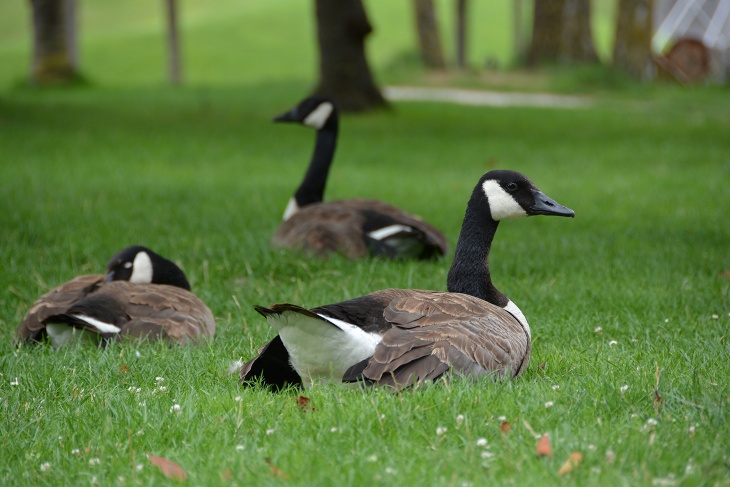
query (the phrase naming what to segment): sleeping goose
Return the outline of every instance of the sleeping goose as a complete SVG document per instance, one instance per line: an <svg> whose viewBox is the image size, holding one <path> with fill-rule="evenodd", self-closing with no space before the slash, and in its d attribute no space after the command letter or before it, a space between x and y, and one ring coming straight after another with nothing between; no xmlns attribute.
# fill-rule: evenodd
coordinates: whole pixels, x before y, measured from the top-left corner
<svg viewBox="0 0 730 487"><path fill-rule="evenodd" d="M216 326L210 309L190 291L190 286L183 272L177 265L143 246L132 246L122 250L109 260L106 275L83 275L59 286L44 295L35 302L17 329L15 336L16 343L41 341L47 334L53 347L57 347L83 341L89 341L102 345L109 341L130 338L165 339L171 342L183 344L214 336Z"/></svg>
<svg viewBox="0 0 730 487"><path fill-rule="evenodd" d="M531 349L530 328L521 310L492 284L487 258L499 221L535 215L574 216L574 212L545 195L525 176L515 171L495 170L482 176L469 199L453 261L447 280L447 292L400 289L385 289L346 301L307 309L291 304L276 304L269 307L254 307L279 334L262 347L258 355L241 368L241 383L258 382L278 389L291 384L308 386L316 381L349 382L361 381L365 384L403 388L419 382L435 380L451 370L457 374L474 377L489 375L504 378L515 378L527 368Z"/></svg>
<svg viewBox="0 0 730 487"><path fill-rule="evenodd" d="M445 237L439 230L415 216L384 202L367 199L352 199L323 202L324 191L337 140L338 128L338 110L331 100L319 96L307 98L289 111L273 120L279 122L294 122L313 128L317 131L316 142L311 161L305 176L285 210L282 223L273 236L272 242L275 247L296 249L322 256L338 252L350 258L360 258L370 254L391 258L431 258L447 254L448 247Z"/></svg>

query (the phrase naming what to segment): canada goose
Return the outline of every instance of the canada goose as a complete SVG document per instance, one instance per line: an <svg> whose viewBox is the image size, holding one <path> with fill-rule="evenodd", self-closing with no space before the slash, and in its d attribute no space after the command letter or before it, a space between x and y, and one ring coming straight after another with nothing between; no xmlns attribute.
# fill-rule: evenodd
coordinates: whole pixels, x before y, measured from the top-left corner
<svg viewBox="0 0 730 487"><path fill-rule="evenodd" d="M41 341L46 334L54 348L82 341L92 341L103 346L107 341L128 338L166 339L171 342L182 344L215 335L215 319L208 307L190 291L190 286L182 270L172 262L142 246L131 246L114 255L108 262L106 275L83 275L59 286L44 295L35 302L17 329L15 336L15 343Z"/></svg>
<svg viewBox="0 0 730 487"><path fill-rule="evenodd" d="M334 155L338 131L338 111L333 101L317 96L307 98L289 111L275 118L275 122L293 122L314 128L317 132L315 147L310 164L303 180L288 204L283 216L283 221L272 238L273 246L284 248L292 248L323 256L337 251L350 258L361 258L369 253L389 258L431 258L447 254L448 244L442 232L413 215L384 202L366 199L352 199L323 202L323 196L331 163Z"/></svg>
<svg viewBox="0 0 730 487"><path fill-rule="evenodd" d="M531 349L530 327L520 309L492 284L488 262L491 243L500 221L535 215L574 216L574 212L546 196L525 176L515 171L495 170L483 175L474 189L467 207L453 262L447 278L447 292L400 289L386 289L343 302L307 309L291 304L276 304L269 307L255 307L280 334L262 347L258 355L241 368L241 383L260 380L264 384L278 388L291 384L308 385L317 380L385 385L401 388L426 380L435 380L451 369L458 374L469 376L493 375L506 378L518 376L528 365Z"/></svg>

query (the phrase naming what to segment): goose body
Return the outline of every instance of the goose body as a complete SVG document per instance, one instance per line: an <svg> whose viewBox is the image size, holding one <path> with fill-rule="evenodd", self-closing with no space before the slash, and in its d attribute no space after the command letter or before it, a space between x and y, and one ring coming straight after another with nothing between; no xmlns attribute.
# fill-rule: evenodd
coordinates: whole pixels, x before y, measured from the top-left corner
<svg viewBox="0 0 730 487"><path fill-rule="evenodd" d="M437 379L449 371L471 377L487 375L505 378L517 378L528 366L531 349L530 327L521 310L492 284L488 263L489 250L499 221L533 215L575 216L573 211L559 204L539 191L525 175L512 171L490 171L482 177L473 192L468 204L454 259L447 280L448 292L401 289L386 289L346 301L309 309L290 304L279 304L256 308L279 333L275 338L261 348L258 355L241 368L242 383L257 381L278 388L291 384L308 385L316 381L353 382L402 388L418 382Z"/></svg>
<svg viewBox="0 0 730 487"><path fill-rule="evenodd" d="M308 170L298 189L290 200L284 213L283 222L272 237L272 244L277 247L296 249L321 256L337 252L351 258L360 258L370 254L391 258L430 258L444 255L449 249L443 233L418 217L387 203L369 199L352 199L324 202L323 197L330 166L335 152L339 124L337 109L332 101L321 97L310 97L274 120L280 122L294 122L313 128L317 131L316 144Z"/></svg>
<svg viewBox="0 0 730 487"><path fill-rule="evenodd" d="M91 342L101 345L113 340L130 339L164 339L174 343L184 344L215 335L215 321L210 309L189 290L190 286L182 270L170 261L141 246L132 246L121 251L109 260L106 275L86 275L77 277L51 290L34 303L17 329L15 336L16 343L41 341L47 335L54 348L81 342Z"/></svg>

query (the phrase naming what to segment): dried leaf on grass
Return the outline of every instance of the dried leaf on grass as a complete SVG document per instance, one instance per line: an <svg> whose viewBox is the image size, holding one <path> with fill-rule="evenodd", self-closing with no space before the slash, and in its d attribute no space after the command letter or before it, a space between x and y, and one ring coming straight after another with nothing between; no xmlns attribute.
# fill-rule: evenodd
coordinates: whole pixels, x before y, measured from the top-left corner
<svg viewBox="0 0 730 487"><path fill-rule="evenodd" d="M305 412L309 411L313 411L317 410L311 405L311 399L307 397L301 395L297 397L296 402L297 405L300 409L301 410Z"/></svg>
<svg viewBox="0 0 730 487"><path fill-rule="evenodd" d="M561 467L557 473L561 476L571 472L578 467L581 462L583 458L583 454L580 452L571 452L569 457Z"/></svg>
<svg viewBox="0 0 730 487"><path fill-rule="evenodd" d="M500 431L504 434L508 434L510 432L511 428L511 424L507 421L503 421L499 426Z"/></svg>
<svg viewBox="0 0 730 487"><path fill-rule="evenodd" d="M548 435L544 434L537 443L536 452L538 456L548 456L552 458L552 450Z"/></svg>
<svg viewBox="0 0 730 487"><path fill-rule="evenodd" d="M290 475L280 469L274 465L270 458L266 458L265 460L271 471L274 476L281 479L288 479Z"/></svg>
<svg viewBox="0 0 730 487"><path fill-rule="evenodd" d="M179 481L183 481L187 479L188 475L182 468L180 465L170 460L160 457L154 456L148 452L148 458L153 465L157 466L163 475L171 479Z"/></svg>

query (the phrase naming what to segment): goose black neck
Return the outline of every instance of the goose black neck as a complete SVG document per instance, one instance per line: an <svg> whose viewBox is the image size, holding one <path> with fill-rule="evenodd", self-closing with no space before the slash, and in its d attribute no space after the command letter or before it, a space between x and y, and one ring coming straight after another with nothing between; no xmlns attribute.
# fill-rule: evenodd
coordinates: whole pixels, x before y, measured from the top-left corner
<svg viewBox="0 0 730 487"><path fill-rule="evenodd" d="M478 185L474 191L468 203L459 238L456 247L454 259L447 278L447 288L449 292L456 292L470 295L502 307L506 306L509 301L507 297L494 287L490 274L488 260L491 245L499 223L492 219L490 213L486 197Z"/></svg>
<svg viewBox="0 0 730 487"><path fill-rule="evenodd" d="M187 279L185 274L175 263L156 254L150 257L153 259L153 271L152 284L165 284L178 287L189 291L191 287Z"/></svg>
<svg viewBox="0 0 730 487"><path fill-rule="evenodd" d="M323 201L324 192L331 163L335 152L338 129L337 115L333 114L323 127L317 131L316 141L315 146L310 164L303 180L296 192L294 196L299 207Z"/></svg>

